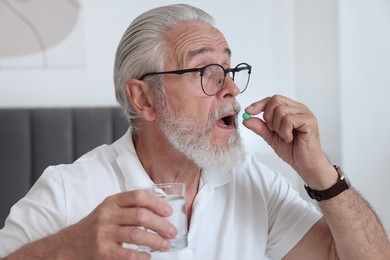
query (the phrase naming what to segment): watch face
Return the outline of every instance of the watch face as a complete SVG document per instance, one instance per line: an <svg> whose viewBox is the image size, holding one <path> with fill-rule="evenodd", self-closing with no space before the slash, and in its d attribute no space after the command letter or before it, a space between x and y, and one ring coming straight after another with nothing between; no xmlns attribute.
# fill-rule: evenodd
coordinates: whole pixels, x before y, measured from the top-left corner
<svg viewBox="0 0 390 260"><path fill-rule="evenodd" d="M336 170L339 174L340 178L340 180L344 180L345 182L348 186L348 188L351 187L351 183L349 179L344 173L340 167L336 165L334 165L334 166Z"/></svg>
<svg viewBox="0 0 390 260"><path fill-rule="evenodd" d="M349 188L350 186L351 188L351 183L348 177L344 175L343 177Z"/></svg>

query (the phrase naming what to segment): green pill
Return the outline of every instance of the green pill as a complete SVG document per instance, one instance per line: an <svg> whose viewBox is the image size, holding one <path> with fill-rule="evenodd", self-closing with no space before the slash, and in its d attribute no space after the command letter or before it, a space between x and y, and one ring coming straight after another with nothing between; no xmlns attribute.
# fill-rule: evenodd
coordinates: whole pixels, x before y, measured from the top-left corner
<svg viewBox="0 0 390 260"><path fill-rule="evenodd" d="M242 116L244 120L249 120L251 117L251 115L245 112L245 114L244 112Z"/></svg>

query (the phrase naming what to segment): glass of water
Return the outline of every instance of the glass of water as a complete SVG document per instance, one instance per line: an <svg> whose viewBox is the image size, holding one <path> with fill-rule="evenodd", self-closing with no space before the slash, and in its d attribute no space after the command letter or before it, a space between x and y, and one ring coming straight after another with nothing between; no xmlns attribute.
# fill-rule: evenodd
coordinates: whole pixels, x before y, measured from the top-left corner
<svg viewBox="0 0 390 260"><path fill-rule="evenodd" d="M178 231L178 233L176 237L170 240L171 246L170 251L175 251L180 250L188 246L187 236L188 230L187 221L186 198L185 183L164 183L162 184L157 184L145 187L139 188L137 189L146 190L153 194L166 200L168 204L172 207L173 211L171 215L167 219L175 226ZM138 246L138 251L146 251L148 252L153 251L149 247L143 246Z"/></svg>

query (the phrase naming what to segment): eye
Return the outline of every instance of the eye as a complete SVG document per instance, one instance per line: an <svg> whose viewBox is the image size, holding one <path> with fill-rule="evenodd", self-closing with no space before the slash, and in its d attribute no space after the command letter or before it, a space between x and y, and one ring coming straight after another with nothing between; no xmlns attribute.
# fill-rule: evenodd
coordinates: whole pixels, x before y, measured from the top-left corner
<svg viewBox="0 0 390 260"><path fill-rule="evenodd" d="M223 85L224 83L224 78L219 78L219 80L215 82L217 82L217 85Z"/></svg>

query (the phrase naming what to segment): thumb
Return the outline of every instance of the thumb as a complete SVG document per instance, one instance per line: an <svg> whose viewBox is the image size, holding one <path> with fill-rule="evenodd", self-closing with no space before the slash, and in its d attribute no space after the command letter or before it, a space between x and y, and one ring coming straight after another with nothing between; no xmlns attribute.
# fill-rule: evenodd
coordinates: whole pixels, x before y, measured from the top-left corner
<svg viewBox="0 0 390 260"><path fill-rule="evenodd" d="M255 133L262 137L269 145L271 139L272 133L273 132L269 131L264 121L258 118L254 117L253 117L248 120L244 120L243 123L244 126L251 130Z"/></svg>

